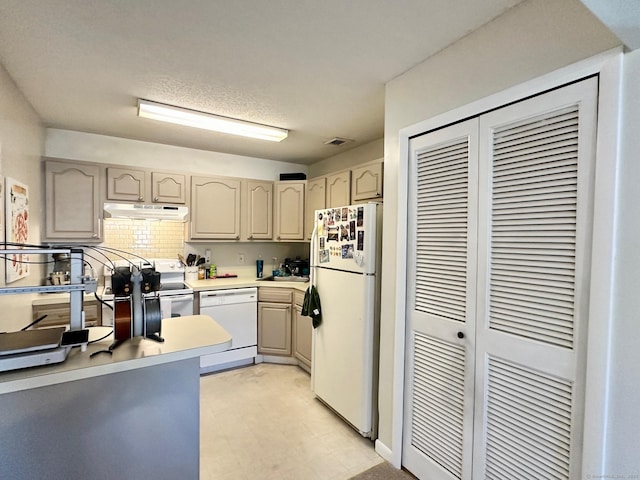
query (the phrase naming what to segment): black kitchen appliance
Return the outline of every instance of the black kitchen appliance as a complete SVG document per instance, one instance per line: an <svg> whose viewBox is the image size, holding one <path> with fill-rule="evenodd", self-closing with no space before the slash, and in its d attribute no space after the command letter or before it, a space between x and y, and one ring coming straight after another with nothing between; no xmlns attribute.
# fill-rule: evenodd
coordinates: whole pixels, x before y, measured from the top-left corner
<svg viewBox="0 0 640 480"><path fill-rule="evenodd" d="M294 259L286 258L284 264L285 272L291 275L296 276L309 276L309 259L302 259L299 256Z"/></svg>

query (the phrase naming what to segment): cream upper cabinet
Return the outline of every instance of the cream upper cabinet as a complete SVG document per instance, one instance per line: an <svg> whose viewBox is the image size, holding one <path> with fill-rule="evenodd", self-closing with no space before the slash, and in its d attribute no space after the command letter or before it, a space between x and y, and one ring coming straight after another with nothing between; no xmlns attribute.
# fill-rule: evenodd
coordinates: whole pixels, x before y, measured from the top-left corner
<svg viewBox="0 0 640 480"><path fill-rule="evenodd" d="M191 176L191 212L190 239L229 240L238 240L240 236L241 200L241 180L227 177L209 177Z"/></svg>
<svg viewBox="0 0 640 480"><path fill-rule="evenodd" d="M285 241L290 240L304 240L304 202L305 182L276 182L275 187L276 196L275 200L276 212L275 232L277 240Z"/></svg>
<svg viewBox="0 0 640 480"><path fill-rule="evenodd" d="M100 197L100 170L98 166L54 161L46 161L45 166L45 207L46 225L44 235L44 240L100 241L102 234L101 229L102 207Z"/></svg>
<svg viewBox="0 0 640 480"><path fill-rule="evenodd" d="M347 170L326 176L326 208L338 207L351 204L351 197L350 193L351 187L351 170Z"/></svg>
<svg viewBox="0 0 640 480"><path fill-rule="evenodd" d="M141 202L145 201L145 171L125 168L119 168L107 167L107 200L122 201Z"/></svg>
<svg viewBox="0 0 640 480"><path fill-rule="evenodd" d="M273 238L273 182L268 181L246 180L247 201L245 202L246 210L246 226L247 224L246 238L250 240L269 240Z"/></svg>
<svg viewBox="0 0 640 480"><path fill-rule="evenodd" d="M383 194L382 188L383 182L383 162L381 160L351 169L351 198L352 202L382 198Z"/></svg>
<svg viewBox="0 0 640 480"><path fill-rule="evenodd" d="M151 187L152 193L151 198L153 203L161 203L182 204L186 204L186 176L182 174L176 174L157 172L151 172Z"/></svg>
<svg viewBox="0 0 640 480"><path fill-rule="evenodd" d="M314 211L325 208L326 180L326 176L307 180L305 198L305 238L310 241L314 225Z"/></svg>

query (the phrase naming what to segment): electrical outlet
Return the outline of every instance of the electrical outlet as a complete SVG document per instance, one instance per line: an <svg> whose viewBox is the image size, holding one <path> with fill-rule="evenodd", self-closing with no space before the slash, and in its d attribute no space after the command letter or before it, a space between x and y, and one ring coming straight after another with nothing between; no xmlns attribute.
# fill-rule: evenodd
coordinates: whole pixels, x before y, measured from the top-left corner
<svg viewBox="0 0 640 480"><path fill-rule="evenodd" d="M239 253L237 257L237 263L240 265L244 265L245 261L245 254L243 253Z"/></svg>

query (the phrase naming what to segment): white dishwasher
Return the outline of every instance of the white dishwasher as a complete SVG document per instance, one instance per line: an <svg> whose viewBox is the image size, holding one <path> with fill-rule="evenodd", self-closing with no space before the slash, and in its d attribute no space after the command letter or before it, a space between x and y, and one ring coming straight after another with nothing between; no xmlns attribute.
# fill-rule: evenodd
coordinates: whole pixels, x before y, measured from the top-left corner
<svg viewBox="0 0 640 480"><path fill-rule="evenodd" d="M230 348L225 351L200 357L200 374L252 363L257 355L257 288L239 288L234 289L203 291L199 292L199 314L210 316L232 336L232 343Z"/></svg>

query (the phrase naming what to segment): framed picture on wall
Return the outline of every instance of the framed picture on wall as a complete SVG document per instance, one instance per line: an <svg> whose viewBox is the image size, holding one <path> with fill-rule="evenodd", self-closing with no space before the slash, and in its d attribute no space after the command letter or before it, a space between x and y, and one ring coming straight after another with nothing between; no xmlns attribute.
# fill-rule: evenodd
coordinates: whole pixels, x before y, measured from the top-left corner
<svg viewBox="0 0 640 480"><path fill-rule="evenodd" d="M6 228L6 236L7 248L20 248L20 245L29 243L29 210L28 187L17 180L7 177L5 184L5 196L6 216L5 220ZM6 283L10 283L29 275L29 257L28 253L18 254L6 255L5 268Z"/></svg>

